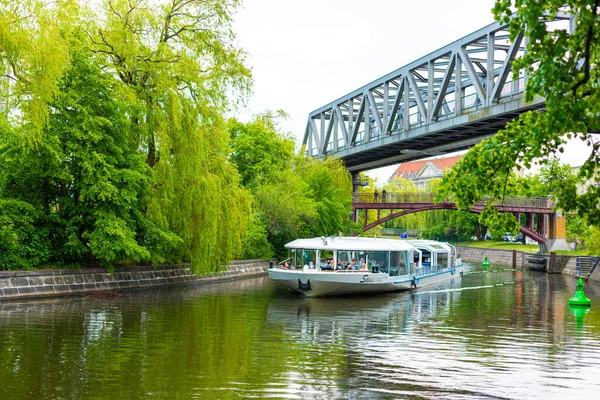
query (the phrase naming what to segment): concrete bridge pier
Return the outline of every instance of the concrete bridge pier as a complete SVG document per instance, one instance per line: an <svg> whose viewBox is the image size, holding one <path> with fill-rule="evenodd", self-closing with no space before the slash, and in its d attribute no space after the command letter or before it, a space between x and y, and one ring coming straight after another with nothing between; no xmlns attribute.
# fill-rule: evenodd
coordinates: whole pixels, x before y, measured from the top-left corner
<svg viewBox="0 0 600 400"><path fill-rule="evenodd" d="M557 212L548 216L548 238L545 244L548 251L567 250L571 250L570 246L566 240L566 222L565 218L560 210L557 210Z"/></svg>
<svg viewBox="0 0 600 400"><path fill-rule="evenodd" d="M353 204L358 203L359 199L359 188L362 186L368 186L368 181L361 181L360 174L359 172L352 172L353 198ZM352 222L358 222L358 209L353 207L352 216ZM366 221L365 224L366 226Z"/></svg>

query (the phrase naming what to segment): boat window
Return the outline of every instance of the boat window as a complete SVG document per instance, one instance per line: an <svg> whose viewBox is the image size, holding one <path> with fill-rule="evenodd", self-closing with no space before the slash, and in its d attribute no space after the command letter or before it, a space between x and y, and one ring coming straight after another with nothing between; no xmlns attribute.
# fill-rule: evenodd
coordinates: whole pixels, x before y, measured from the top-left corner
<svg viewBox="0 0 600 400"><path fill-rule="evenodd" d="M421 249L422 251L422 267L430 267L433 260L432 259L433 256L431 251L425 249Z"/></svg>
<svg viewBox="0 0 600 400"><path fill-rule="evenodd" d="M386 251L385 252L381 251L368 252L366 262L367 262L367 266L369 270L373 271L373 270L386 273L388 273L390 252Z"/></svg>
<svg viewBox="0 0 600 400"><path fill-rule="evenodd" d="M357 259L358 255L356 251L338 250L337 253L337 258L338 268L346 268L347 265L351 264L353 260L357 261Z"/></svg>
<svg viewBox="0 0 600 400"><path fill-rule="evenodd" d="M442 268L444 268L449 267L448 262L449 258L448 257L448 253L438 253L437 256L438 265Z"/></svg>
<svg viewBox="0 0 600 400"><path fill-rule="evenodd" d="M330 269L334 269L333 266L334 257L333 256L333 251L323 250L322 249L319 253L319 259L318 268L326 270Z"/></svg>
<svg viewBox="0 0 600 400"><path fill-rule="evenodd" d="M316 264L316 255L317 251L315 250L310 250L302 249L299 255L299 264L303 266L307 266L313 269Z"/></svg>
<svg viewBox="0 0 600 400"><path fill-rule="evenodd" d="M290 264L292 268L297 269L297 268L301 268L299 260L299 258L297 255L297 249L289 249L288 252L287 259L282 262L283 263L287 260Z"/></svg>
<svg viewBox="0 0 600 400"><path fill-rule="evenodd" d="M406 270L408 256L408 252L404 251L405 252L391 252L390 268L389 275L393 276L403 275L409 272Z"/></svg>

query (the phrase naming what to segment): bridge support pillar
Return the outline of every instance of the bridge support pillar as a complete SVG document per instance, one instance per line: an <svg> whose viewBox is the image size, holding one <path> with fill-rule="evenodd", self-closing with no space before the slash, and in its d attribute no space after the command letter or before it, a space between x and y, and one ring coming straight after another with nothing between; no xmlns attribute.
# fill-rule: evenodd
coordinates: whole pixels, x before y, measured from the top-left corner
<svg viewBox="0 0 600 400"><path fill-rule="evenodd" d="M526 213L526 227L529 229L534 230L534 215L531 213Z"/></svg>
<svg viewBox="0 0 600 400"><path fill-rule="evenodd" d="M359 188L362 186L367 186L369 181L361 181L360 174L359 172L352 172L353 198L353 203L358 203L359 199ZM353 222L358 223L359 220L358 209L354 208L352 218ZM364 209L365 217L365 221L364 225L368 224L367 223L366 215L367 213L367 209Z"/></svg>
<svg viewBox="0 0 600 400"><path fill-rule="evenodd" d="M546 214L538 214L538 218L537 229L536 231L539 235L543 237L547 237L547 218L548 218Z"/></svg>
<svg viewBox="0 0 600 400"><path fill-rule="evenodd" d="M546 242L547 251L566 250L572 250L566 240L566 223L565 218L559 210L555 213L548 216L548 239Z"/></svg>

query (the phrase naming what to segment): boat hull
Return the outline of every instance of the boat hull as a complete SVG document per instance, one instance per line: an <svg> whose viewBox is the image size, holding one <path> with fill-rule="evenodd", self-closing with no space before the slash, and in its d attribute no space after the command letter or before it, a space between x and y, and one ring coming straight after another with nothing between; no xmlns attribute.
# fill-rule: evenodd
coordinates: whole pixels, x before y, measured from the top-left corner
<svg viewBox="0 0 600 400"><path fill-rule="evenodd" d="M297 270L287 270L274 268L269 270L269 277L282 285L307 297L315 297L356 294L383 293L398 291L404 291L434 284L459 276L460 268L443 270L432 274L416 276L407 275L397 276L390 276L384 273L376 273L357 271L348 272L344 271L335 272L311 270L307 271Z"/></svg>

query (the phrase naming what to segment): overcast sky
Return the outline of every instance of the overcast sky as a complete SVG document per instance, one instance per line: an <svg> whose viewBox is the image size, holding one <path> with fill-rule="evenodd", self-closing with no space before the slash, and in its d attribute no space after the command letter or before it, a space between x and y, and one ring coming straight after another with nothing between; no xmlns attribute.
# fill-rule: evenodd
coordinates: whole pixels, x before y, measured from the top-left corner
<svg viewBox="0 0 600 400"><path fill-rule="evenodd" d="M246 106L235 113L238 118L246 122L255 114L270 110L283 109L291 117L280 124L284 131L292 132L300 145L309 113L314 110L378 78L493 22L492 8L495 0L369 0L245 0L242 9L235 15L234 29L238 37L238 43L248 54L247 64L253 69L254 93ZM390 176L394 169L389 167L371 174L382 180ZM575 160L584 160L579 146L567 152Z"/></svg>

